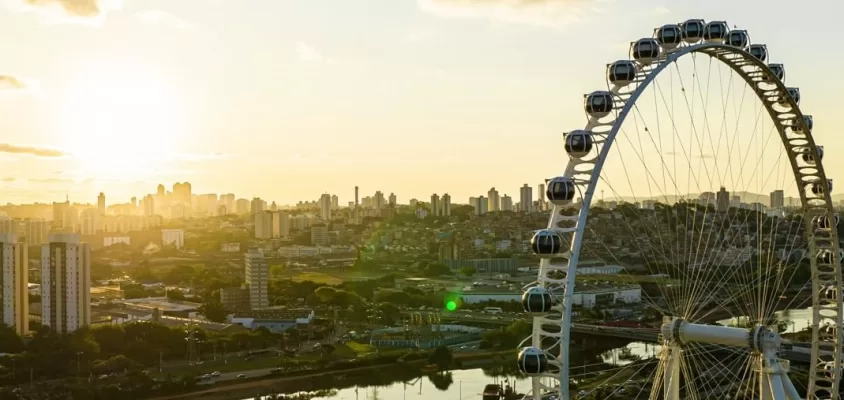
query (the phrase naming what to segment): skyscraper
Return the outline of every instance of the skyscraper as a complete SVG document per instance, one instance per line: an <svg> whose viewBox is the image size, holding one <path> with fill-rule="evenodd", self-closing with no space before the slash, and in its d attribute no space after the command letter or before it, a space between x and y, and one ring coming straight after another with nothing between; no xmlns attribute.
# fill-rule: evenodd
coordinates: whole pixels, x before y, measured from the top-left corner
<svg viewBox="0 0 844 400"><path fill-rule="evenodd" d="M0 302L2 306L0 310L0 319L5 324L14 328L18 335L23 335L29 330L28 274L28 268L27 245L17 242L16 234L8 233L0 234Z"/></svg>
<svg viewBox="0 0 844 400"><path fill-rule="evenodd" d="M269 269L266 261L262 253L257 248L250 248L246 254L245 259L245 282L249 292L250 304L252 310L269 308L268 289Z"/></svg>
<svg viewBox="0 0 844 400"><path fill-rule="evenodd" d="M50 327L58 333L68 333L90 324L90 258L91 250L89 245L85 243L80 243L79 235L70 233L48 235L48 243L42 245L41 255L42 305L42 324Z"/></svg>
<svg viewBox="0 0 844 400"><path fill-rule="evenodd" d="M356 185L354 189L355 191L355 200L354 202L355 208L358 208L359 204L359 187L357 186Z"/></svg>

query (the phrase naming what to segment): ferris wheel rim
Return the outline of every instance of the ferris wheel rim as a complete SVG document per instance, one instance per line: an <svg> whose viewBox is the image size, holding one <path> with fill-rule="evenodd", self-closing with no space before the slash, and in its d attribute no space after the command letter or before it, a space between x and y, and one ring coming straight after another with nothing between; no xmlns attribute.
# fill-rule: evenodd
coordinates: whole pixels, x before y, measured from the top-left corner
<svg viewBox="0 0 844 400"><path fill-rule="evenodd" d="M793 176L800 196L801 207L804 212L804 237L809 247L812 288L812 327L811 360L807 390L810 397L818 391L817 381L826 381L831 384L829 389L819 389L824 393L829 393L832 398L838 398L839 382L842 371L842 356L838 351L834 355L832 377L821 375L818 370L820 344L819 335L820 323L833 318L820 315L821 302L818 294L829 285L830 281L820 282L815 254L818 247L818 239L813 233L811 218L807 215L813 209L833 219L834 213L830 190L825 190L822 197L810 199L807 195L807 181L800 179L808 175L813 176L821 182L828 182L822 162L818 160L812 168L815 172L808 174L803 172L807 167L798 165L799 154L794 154L796 145L790 144L787 131L790 125L784 125L784 121L776 117L784 112L775 110L769 94L775 91L788 102L794 121L805 133L805 144L799 145L814 154L818 148L797 101L788 95L788 88L781 79L775 79L765 82L775 88L765 90L759 89L759 81L755 81L742 67L750 64L760 69L768 76L774 76L767 62L761 61L744 49L722 43L703 42L676 48L655 62L624 101L624 105L617 113L593 164L587 183L576 176L586 176L585 171L576 171L575 166L586 163L575 158L570 158L563 176L572 180L582 195L576 227L572 232L571 248L566 254L568 262L565 290L562 300L562 313L559 345L561 349L559 357L560 371L558 391L561 398L569 399L569 354L572 319L572 308L576 273L583 236L596 187L605 161L621 127L641 96L662 71L679 59L690 54L703 53L717 59L737 73L748 87L752 88L757 97L765 108L779 135L784 149L788 152ZM841 296L837 296L835 307L835 325L841 327L844 314ZM835 270L832 283L838 288L842 288L841 257L835 261ZM548 229L555 229L555 217L567 206L554 205L551 209L551 216ZM829 240L834 254L840 254L837 233L833 227ZM590 118L583 130L590 131L600 124L599 118ZM835 347L840 349L842 342L841 328L835 331ZM535 345L541 328L534 322L532 337ZM609 91L615 100L622 85L613 85ZM549 259L542 259L541 266L550 265ZM739 56L731 60L724 55ZM537 377L534 381L534 388L538 388Z"/></svg>

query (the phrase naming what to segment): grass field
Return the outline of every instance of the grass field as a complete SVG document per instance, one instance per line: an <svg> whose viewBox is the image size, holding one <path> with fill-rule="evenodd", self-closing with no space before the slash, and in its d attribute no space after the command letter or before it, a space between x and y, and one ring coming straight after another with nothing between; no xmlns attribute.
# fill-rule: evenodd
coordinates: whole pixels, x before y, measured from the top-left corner
<svg viewBox="0 0 844 400"><path fill-rule="evenodd" d="M330 285L338 285L347 281L352 281L372 279L376 279L386 275L386 273L376 272L364 272L347 270L343 271L338 270L334 271L321 272L315 271L296 271L291 270L282 272L280 275L275 275L276 278L289 278L296 282L310 281Z"/></svg>

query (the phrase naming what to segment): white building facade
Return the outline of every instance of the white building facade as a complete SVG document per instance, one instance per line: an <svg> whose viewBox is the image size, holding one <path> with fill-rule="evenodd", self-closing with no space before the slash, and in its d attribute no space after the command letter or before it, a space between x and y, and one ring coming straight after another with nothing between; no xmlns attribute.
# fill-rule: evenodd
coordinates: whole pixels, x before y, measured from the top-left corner
<svg viewBox="0 0 844 400"><path fill-rule="evenodd" d="M41 256L42 300L42 324L59 333L68 333L90 324L91 319L90 308L90 288L91 284L90 269L91 248L87 243L80 243L79 234L49 234L48 243L42 245Z"/></svg>

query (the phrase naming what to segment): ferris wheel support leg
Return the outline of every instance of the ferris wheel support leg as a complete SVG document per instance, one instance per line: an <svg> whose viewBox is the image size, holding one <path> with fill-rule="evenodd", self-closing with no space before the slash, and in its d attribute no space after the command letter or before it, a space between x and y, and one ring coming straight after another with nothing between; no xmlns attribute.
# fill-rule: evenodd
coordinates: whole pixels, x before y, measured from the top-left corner
<svg viewBox="0 0 844 400"><path fill-rule="evenodd" d="M799 399L799 395L787 375L788 367L787 361L784 362L777 359L774 351L764 353L759 361L759 370L760 400L795 400Z"/></svg>
<svg viewBox="0 0 844 400"><path fill-rule="evenodd" d="M682 353L681 347L673 344L669 344L663 348L662 355L665 359L665 365L663 381L664 397L665 400L680 400L680 368Z"/></svg>

